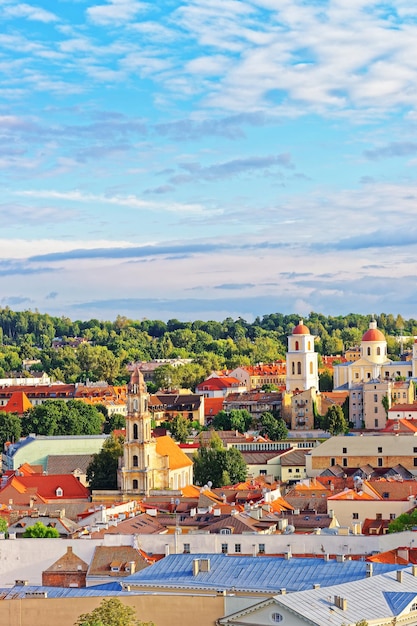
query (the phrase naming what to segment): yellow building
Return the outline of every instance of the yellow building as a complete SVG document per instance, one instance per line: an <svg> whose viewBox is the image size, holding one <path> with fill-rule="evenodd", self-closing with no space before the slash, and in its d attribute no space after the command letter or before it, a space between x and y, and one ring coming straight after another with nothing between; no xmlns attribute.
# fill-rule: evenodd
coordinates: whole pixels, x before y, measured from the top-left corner
<svg viewBox="0 0 417 626"><path fill-rule="evenodd" d="M132 374L128 387L128 414L126 420L126 434L124 448L123 464L119 471L119 484L123 493L129 495L149 495L151 490L176 490L193 483L192 462L171 438L167 436L158 438L151 437L151 418L149 410L149 397L142 373L137 368Z"/></svg>

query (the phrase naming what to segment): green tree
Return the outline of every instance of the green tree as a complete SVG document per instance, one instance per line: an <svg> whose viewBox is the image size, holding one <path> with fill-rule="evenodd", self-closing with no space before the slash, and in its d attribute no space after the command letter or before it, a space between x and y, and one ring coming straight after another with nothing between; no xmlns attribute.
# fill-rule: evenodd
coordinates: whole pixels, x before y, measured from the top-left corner
<svg viewBox="0 0 417 626"><path fill-rule="evenodd" d="M288 436L288 430L284 420L275 418L272 413L266 412L261 415L260 422L260 434L263 436L267 436L270 440L275 441L285 440Z"/></svg>
<svg viewBox="0 0 417 626"><path fill-rule="evenodd" d="M245 481L247 474L247 467L241 452L235 448L231 448L227 451L223 446L221 440L216 434L213 434L207 446L201 445L198 451L194 456L194 479L197 485L203 485L210 482L214 488Z"/></svg>
<svg viewBox="0 0 417 626"><path fill-rule="evenodd" d="M59 533L57 529L52 527L45 526L42 522L38 521L33 525L26 528L23 534L23 538L59 538Z"/></svg>
<svg viewBox="0 0 417 626"><path fill-rule="evenodd" d="M21 418L15 414L7 412L0 412L0 445L2 450L4 445L7 441L12 442L19 440L22 431L22 427Z"/></svg>
<svg viewBox="0 0 417 626"><path fill-rule="evenodd" d="M329 370L327 369L326 369L320 373L319 378L319 385L320 391L332 391L333 389L333 376Z"/></svg>
<svg viewBox="0 0 417 626"><path fill-rule="evenodd" d="M345 417L343 410L340 406L336 405L332 405L328 410L326 414L322 420L322 428L327 431L332 435L337 435L348 431L348 424Z"/></svg>
<svg viewBox="0 0 417 626"><path fill-rule="evenodd" d="M181 443L185 443L189 436L191 423L181 414L177 414L168 424L168 428L171 432L171 436L177 441Z"/></svg>
<svg viewBox="0 0 417 626"><path fill-rule="evenodd" d="M115 430L120 430L125 428L126 424L126 420L124 415L118 413L114 413L106 418L103 428L103 432L106 434L111 434Z"/></svg>
<svg viewBox="0 0 417 626"><path fill-rule="evenodd" d="M98 434L102 431L102 427L104 420L104 416L98 409L79 400L71 400L67 402L60 400L48 400L43 403L30 409L23 420L22 426L25 434L34 433L47 436L62 435L89 435Z"/></svg>
<svg viewBox="0 0 417 626"><path fill-rule="evenodd" d="M88 613L80 615L74 626L154 626L153 622L142 622L137 619L134 609L125 605L117 598L103 599L99 607Z"/></svg>
<svg viewBox="0 0 417 626"><path fill-rule="evenodd" d="M5 519L2 517L0 517L0 533L2 533L7 534L8 530L8 525L6 519Z"/></svg>
<svg viewBox="0 0 417 626"><path fill-rule="evenodd" d="M118 460L123 454L123 438L111 435L104 443L100 452L93 455L93 458L87 469L86 475L89 485L92 490L117 490L117 478Z"/></svg>
<svg viewBox="0 0 417 626"><path fill-rule="evenodd" d="M391 521L388 527L388 532L393 533L402 532L407 530L411 530L417 526L417 509L415 509L410 513L405 513L401 514L395 519Z"/></svg>
<svg viewBox="0 0 417 626"><path fill-rule="evenodd" d="M215 430L237 430L242 433L246 432L252 422L252 416L246 409L233 409L229 412L222 410L213 418L211 425Z"/></svg>

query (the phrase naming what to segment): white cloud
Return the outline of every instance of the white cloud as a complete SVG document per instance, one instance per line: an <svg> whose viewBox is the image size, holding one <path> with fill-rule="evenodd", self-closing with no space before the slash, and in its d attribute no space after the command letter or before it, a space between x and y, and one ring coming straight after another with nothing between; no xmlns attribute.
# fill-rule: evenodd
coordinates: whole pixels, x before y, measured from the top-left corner
<svg viewBox="0 0 417 626"><path fill-rule="evenodd" d="M59 20L56 15L51 12L44 9L23 3L19 3L14 5L7 5L3 7L3 14L5 17L18 18L26 18L33 21L39 21L45 23L55 22Z"/></svg>
<svg viewBox="0 0 417 626"><path fill-rule="evenodd" d="M106 26L130 21L134 19L139 12L143 11L148 7L145 3L134 0L110 0L108 4L98 5L87 8L87 14L91 21L99 25Z"/></svg>

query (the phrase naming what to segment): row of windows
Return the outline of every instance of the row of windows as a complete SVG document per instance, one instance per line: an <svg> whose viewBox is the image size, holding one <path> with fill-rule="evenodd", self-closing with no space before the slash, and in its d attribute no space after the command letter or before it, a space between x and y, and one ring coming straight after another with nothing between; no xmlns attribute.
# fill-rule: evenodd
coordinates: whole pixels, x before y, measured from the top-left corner
<svg viewBox="0 0 417 626"><path fill-rule="evenodd" d="M226 555L229 551L229 547L227 543L222 543L221 546L221 552ZM259 545L258 543L258 553L261 554L265 554L265 545L264 543L260 543ZM236 543L235 545L234 543L234 552L237 554L241 553L241 545L240 543ZM185 547L187 546L189 551L190 545L191 544L184 544L184 553L185 551Z"/></svg>

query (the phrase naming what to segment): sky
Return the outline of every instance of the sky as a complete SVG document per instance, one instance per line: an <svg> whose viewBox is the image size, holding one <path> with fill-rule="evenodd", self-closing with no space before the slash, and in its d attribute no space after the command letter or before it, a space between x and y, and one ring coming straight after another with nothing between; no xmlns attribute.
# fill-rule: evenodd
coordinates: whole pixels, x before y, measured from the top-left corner
<svg viewBox="0 0 417 626"><path fill-rule="evenodd" d="M40 0L36 2L0 1L0 306L80 319L114 320L119 314L134 319L220 320L241 317L249 321L274 312L307 314L311 311L332 315L385 312L417 318L417 5L414 0L381 1L365 0L157 0Z"/></svg>

